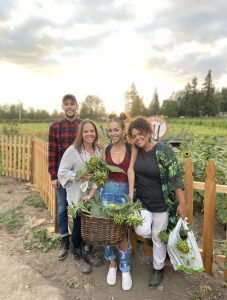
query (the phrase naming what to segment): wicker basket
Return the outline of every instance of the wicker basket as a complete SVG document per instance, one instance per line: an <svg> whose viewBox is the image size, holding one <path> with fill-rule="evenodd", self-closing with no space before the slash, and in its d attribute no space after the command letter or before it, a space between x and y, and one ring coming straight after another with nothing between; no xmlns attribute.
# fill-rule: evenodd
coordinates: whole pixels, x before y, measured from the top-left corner
<svg viewBox="0 0 227 300"><path fill-rule="evenodd" d="M123 240L125 233L125 227L123 226L118 225L114 222L112 218L99 218L93 217L89 215L83 214L81 214L81 232L83 240L87 242L88 243L98 245L112 245L117 244Z"/></svg>

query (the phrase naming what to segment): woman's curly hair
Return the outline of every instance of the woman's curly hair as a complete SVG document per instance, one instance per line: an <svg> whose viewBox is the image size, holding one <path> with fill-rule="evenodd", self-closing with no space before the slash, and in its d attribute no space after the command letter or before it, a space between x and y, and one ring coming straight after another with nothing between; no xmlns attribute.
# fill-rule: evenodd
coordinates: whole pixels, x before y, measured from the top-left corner
<svg viewBox="0 0 227 300"><path fill-rule="evenodd" d="M131 139L132 137L132 131L133 129L137 129L140 133L144 134L148 134L151 135L153 131L151 126L147 119L144 117L141 116L137 117L130 122L128 129L128 135Z"/></svg>

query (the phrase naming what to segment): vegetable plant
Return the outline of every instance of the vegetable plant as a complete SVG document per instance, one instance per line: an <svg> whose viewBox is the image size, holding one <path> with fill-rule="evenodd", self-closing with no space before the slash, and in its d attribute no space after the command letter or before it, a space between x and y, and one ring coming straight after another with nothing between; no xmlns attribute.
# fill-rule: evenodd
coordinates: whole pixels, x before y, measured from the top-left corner
<svg viewBox="0 0 227 300"><path fill-rule="evenodd" d="M87 173L91 173L92 174L92 178L90 182L90 184L96 183L100 186L103 186L106 181L107 181L109 173L112 172L124 173L124 171L120 168L115 166L109 165L102 159L96 156L92 156L89 160L84 167L79 170L76 175L75 180L80 180L81 176Z"/></svg>
<svg viewBox="0 0 227 300"><path fill-rule="evenodd" d="M97 191L93 197L88 202L84 203L82 199L80 199L79 203L76 205L72 203L68 205L68 209L69 215L70 213L74 219L77 214L87 214L97 218L113 218L114 222L119 225L125 225L129 227L134 227L143 224L143 219L139 212L142 210L142 205L140 201L135 202L131 202L129 196L126 196L127 202L124 204L120 205L112 203L106 206L103 206L101 197Z"/></svg>

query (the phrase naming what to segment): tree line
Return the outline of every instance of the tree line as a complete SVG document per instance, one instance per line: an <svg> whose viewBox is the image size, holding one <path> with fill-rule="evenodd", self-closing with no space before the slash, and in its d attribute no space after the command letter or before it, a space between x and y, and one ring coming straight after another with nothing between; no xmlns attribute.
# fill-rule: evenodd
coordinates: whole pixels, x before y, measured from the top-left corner
<svg viewBox="0 0 227 300"><path fill-rule="evenodd" d="M184 89L172 94L170 98L163 101L162 106L160 104L157 89L155 89L152 100L147 108L144 104L143 99L138 93L134 84L131 85L131 89L125 93L126 105L126 111L130 116L134 117L139 115L143 115L147 116L161 114L170 117L189 116L187 117L216 116L227 115L227 88L225 87L220 90L222 91L216 89L213 83L211 70L209 70L200 89L198 87L198 78L195 76L190 83L187 83Z"/></svg>
<svg viewBox="0 0 227 300"><path fill-rule="evenodd" d="M14 104L10 105L4 104L5 105L0 105L0 120L4 120L23 121L41 121L56 120L61 118L65 115L64 114L63 112L59 112L55 110L51 113L50 113L43 109L35 109L31 108L27 110L24 108L22 103L18 103L20 104Z"/></svg>
<svg viewBox="0 0 227 300"><path fill-rule="evenodd" d="M125 114L132 117L140 115L148 116L161 114L170 117L188 116L189 117L212 116L219 116L227 114L227 87L223 87L220 91L216 89L213 83L211 70L209 70L200 89L198 87L198 80L196 76L192 79L191 83L187 83L184 89L172 94L169 99L163 101L162 106L160 103L157 88L154 92L150 103L147 108L144 104L143 99L139 94L134 83L132 83L130 90L125 92ZM34 109L32 108L25 110L22 103L9 105L0 105L0 120L44 121L57 120L64 116L64 114L55 110L51 113L49 113L43 109ZM79 107L79 114L81 119L89 118L98 121L104 121L107 117L107 115L103 101L98 96L92 95L88 95Z"/></svg>

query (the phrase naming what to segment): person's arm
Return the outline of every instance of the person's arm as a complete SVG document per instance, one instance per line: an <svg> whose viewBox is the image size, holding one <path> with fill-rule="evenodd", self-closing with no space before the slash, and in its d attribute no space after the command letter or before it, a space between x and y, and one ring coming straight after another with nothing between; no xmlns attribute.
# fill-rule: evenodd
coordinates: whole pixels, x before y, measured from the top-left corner
<svg viewBox="0 0 227 300"><path fill-rule="evenodd" d="M87 194L84 198L83 196L83 202L86 203L87 202L93 197L97 190L97 188L93 188L89 191L88 196Z"/></svg>
<svg viewBox="0 0 227 300"><path fill-rule="evenodd" d="M174 191L176 196L178 200L178 203L177 212L180 217L185 218L185 200L183 192L183 182L180 169L174 152L172 148L168 146L166 149L167 151L166 153L169 161L168 162L168 166L167 171L168 169L169 187L170 191Z"/></svg>
<svg viewBox="0 0 227 300"><path fill-rule="evenodd" d="M178 199L179 203L178 202L177 212L180 217L184 219L186 217L185 206L185 200L183 192L181 188L179 188L175 190L176 195Z"/></svg>
<svg viewBox="0 0 227 300"><path fill-rule="evenodd" d="M48 170L51 177L51 183L54 188L56 188L60 186L60 184L57 177L58 165L59 156L58 149L58 142L56 137L56 133L54 129L53 125L51 125L49 130L48 141L49 141L48 146Z"/></svg>
<svg viewBox="0 0 227 300"><path fill-rule="evenodd" d="M72 148L70 146L65 152L61 160L58 171L58 178L62 186L65 187L71 182L74 182L75 180L76 172L74 166L76 163L77 165L77 160L79 165L79 159L78 159L77 159L76 154Z"/></svg>
<svg viewBox="0 0 227 300"><path fill-rule="evenodd" d="M90 173L86 173L84 174L79 178L85 181L90 181L92 177L92 174Z"/></svg>
<svg viewBox="0 0 227 300"><path fill-rule="evenodd" d="M132 144L132 149L130 163L127 173L128 177L129 187L129 194L131 201L133 201L134 195L135 179L134 165L137 157L138 150Z"/></svg>
<svg viewBox="0 0 227 300"><path fill-rule="evenodd" d="M101 158L104 160L106 160L106 155L105 154L106 150L106 146L103 142L99 142L98 145L98 146L101 151Z"/></svg>

